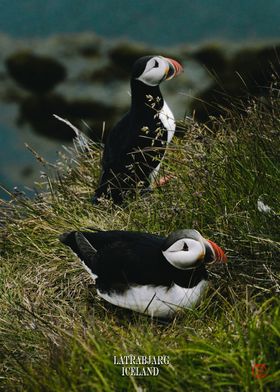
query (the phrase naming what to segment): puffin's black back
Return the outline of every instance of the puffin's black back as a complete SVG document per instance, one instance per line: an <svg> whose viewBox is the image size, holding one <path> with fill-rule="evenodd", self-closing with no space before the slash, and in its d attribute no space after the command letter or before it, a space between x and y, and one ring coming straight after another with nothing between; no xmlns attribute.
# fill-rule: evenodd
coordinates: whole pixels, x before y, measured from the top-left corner
<svg viewBox="0 0 280 392"><path fill-rule="evenodd" d="M91 255L85 254L77 242L77 232L65 233L60 238L61 242L69 246L85 263L90 270L99 277L96 280L97 288L101 291L125 291L130 284L141 285L149 285L170 287L174 282L182 287L193 287L203 279L207 279L207 273L203 265L195 269L183 271L176 268L169 264L162 254L161 250L165 240L164 238L150 234L134 232L114 231L107 232L81 232L86 239L96 251L93 250Z"/></svg>

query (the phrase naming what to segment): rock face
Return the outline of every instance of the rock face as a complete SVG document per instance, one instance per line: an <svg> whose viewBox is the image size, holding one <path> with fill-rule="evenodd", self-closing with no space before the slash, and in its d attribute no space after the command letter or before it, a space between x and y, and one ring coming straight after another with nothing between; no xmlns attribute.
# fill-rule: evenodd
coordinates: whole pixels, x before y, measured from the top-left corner
<svg viewBox="0 0 280 392"><path fill-rule="evenodd" d="M134 63L138 58L151 54L155 53L154 49L147 46L136 44L132 44L128 42L123 42L116 45L116 46L109 50L109 57L113 65L119 68L124 70L129 73Z"/></svg>
<svg viewBox="0 0 280 392"><path fill-rule="evenodd" d="M68 101L63 95L53 93L53 94L38 96L30 96L21 101L20 106L20 115L17 123L29 123L35 131L43 135L63 141L67 141L72 140L75 135L74 131L68 126L54 117L53 114L59 114L60 117L65 118L75 125L79 126L77 119L90 119L94 117L96 121L102 122L108 113L110 113L110 119L117 113L115 108L92 100L80 99L72 101ZM96 141L101 141L101 133L97 129L96 132L89 132L89 136ZM107 126L111 126L113 125L110 121Z"/></svg>
<svg viewBox="0 0 280 392"><path fill-rule="evenodd" d="M265 46L255 46L245 47L235 51L227 60L223 61L219 55L214 63L213 61L214 57L202 51L199 56L195 56L212 72L212 80L211 84L197 95L197 99L192 102L190 107L191 111L195 111L196 117L199 121L208 121L210 116L214 116L223 115L231 105L235 105L235 109L239 106L237 102L244 102L251 96L261 96L265 97L268 93L271 84L275 75L280 75L280 45L273 45L269 44Z"/></svg>
<svg viewBox="0 0 280 392"><path fill-rule="evenodd" d="M209 121L209 116L223 114L223 108L231 104L234 98L245 100L250 94L266 95L268 86L271 82L272 71L280 73L280 45L266 44L257 46L253 45L245 47L219 43L205 44L197 47L183 46L163 49L122 41L107 41L91 33L52 37L35 40L15 40L0 34L0 43L2 50L0 54L0 100L17 103L19 108L18 124L27 123L37 132L61 140L71 140L73 136L72 130L52 117L53 113L68 119L81 129L91 129L91 137L99 141L103 129L108 130L123 114L128 108L130 103L129 86L131 67L137 58L150 54L159 54L177 59L184 64L185 73L170 83L163 84L162 90L177 119L182 120L185 114L191 115L195 113L196 119L200 121ZM87 127L83 127L83 121L87 123Z"/></svg>
<svg viewBox="0 0 280 392"><path fill-rule="evenodd" d="M36 94L42 94L52 90L55 86L66 78L66 69L56 60L52 58L44 56L40 56L28 51L19 51L8 57L5 62L10 75L20 86L29 91Z"/></svg>

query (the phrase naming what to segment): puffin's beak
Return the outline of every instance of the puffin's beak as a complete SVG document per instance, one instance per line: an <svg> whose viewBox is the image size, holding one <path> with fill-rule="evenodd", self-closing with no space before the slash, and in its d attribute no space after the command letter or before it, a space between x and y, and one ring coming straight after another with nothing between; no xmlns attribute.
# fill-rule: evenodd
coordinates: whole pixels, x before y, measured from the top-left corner
<svg viewBox="0 0 280 392"><path fill-rule="evenodd" d="M175 60L170 58L166 58L164 59L168 62L168 66L166 69L166 80L169 80L182 73L183 72L183 68L181 64Z"/></svg>
<svg viewBox="0 0 280 392"><path fill-rule="evenodd" d="M214 262L226 263L227 261L227 256L223 250L215 243L212 241L208 239L207 242L211 245L209 246L213 249L214 257Z"/></svg>

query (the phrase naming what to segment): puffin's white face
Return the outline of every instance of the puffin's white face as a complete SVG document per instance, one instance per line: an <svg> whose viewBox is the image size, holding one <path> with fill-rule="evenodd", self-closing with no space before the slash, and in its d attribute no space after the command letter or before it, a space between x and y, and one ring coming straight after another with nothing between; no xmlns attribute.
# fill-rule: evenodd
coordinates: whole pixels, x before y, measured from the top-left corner
<svg viewBox="0 0 280 392"><path fill-rule="evenodd" d="M181 230L170 235L166 241L166 245L162 251L163 255L170 264L179 269L185 270L186 269L194 268L200 260L207 262L211 261L226 262L227 258L222 249L212 241L204 239L198 231L194 230Z"/></svg>
<svg viewBox="0 0 280 392"><path fill-rule="evenodd" d="M205 246L197 240L186 238L184 239L179 239L165 251L163 253L164 257L175 267L181 269L187 269L192 267L196 263L204 258L205 254Z"/></svg>
<svg viewBox="0 0 280 392"><path fill-rule="evenodd" d="M150 86L154 86L159 85L162 81L171 79L183 71L182 66L175 60L167 58L160 56L154 56L147 61L145 68L141 75L136 78L136 80L139 80L145 84Z"/></svg>

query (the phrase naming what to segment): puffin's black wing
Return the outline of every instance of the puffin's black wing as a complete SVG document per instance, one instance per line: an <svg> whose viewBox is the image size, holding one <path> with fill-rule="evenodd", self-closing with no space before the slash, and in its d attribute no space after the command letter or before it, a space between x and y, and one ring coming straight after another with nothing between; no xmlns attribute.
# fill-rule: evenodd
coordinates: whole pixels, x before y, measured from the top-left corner
<svg viewBox="0 0 280 392"><path fill-rule="evenodd" d="M102 166L104 171L111 169L120 169L124 164L126 159L127 151L129 151L133 142L133 138L131 138L133 130L131 130L131 117L130 113L127 113L111 130L108 135L105 144L102 160Z"/></svg>
<svg viewBox="0 0 280 392"><path fill-rule="evenodd" d="M97 250L88 240L81 232L73 231L71 232L66 232L59 236L59 240L66 245L70 247L75 254L76 254L90 269L93 264L93 261L95 256L97 252Z"/></svg>
<svg viewBox="0 0 280 392"><path fill-rule="evenodd" d="M60 237L60 241L69 246L94 274L98 276L96 283L98 288L106 290L121 286L124 288L129 284L159 284L163 283L170 284L170 274L167 272L170 266L164 258L161 251L162 245L165 239L156 235L136 232L112 231L106 232L75 232L65 233Z"/></svg>
<svg viewBox="0 0 280 392"><path fill-rule="evenodd" d="M103 196L110 196L115 202L120 204L123 200L125 192L132 187L135 186L135 180L131 182L129 170L128 168L132 161L131 156L127 155L129 151L133 150L133 145L135 142L133 134L133 128L131 128L131 118L130 113L127 113L110 131L107 137L102 158L102 171L100 176L98 185L93 198L93 204L98 203L98 199Z"/></svg>

